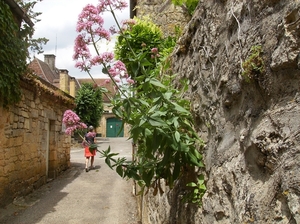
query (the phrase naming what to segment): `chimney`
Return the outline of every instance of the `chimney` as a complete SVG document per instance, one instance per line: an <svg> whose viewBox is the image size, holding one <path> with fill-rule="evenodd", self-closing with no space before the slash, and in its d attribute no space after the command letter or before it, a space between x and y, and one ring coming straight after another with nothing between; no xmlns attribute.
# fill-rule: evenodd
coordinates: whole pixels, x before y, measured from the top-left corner
<svg viewBox="0 0 300 224"><path fill-rule="evenodd" d="M60 69L59 72L60 70L60 75L59 88L63 91L69 94L69 79L68 70L64 69Z"/></svg>
<svg viewBox="0 0 300 224"><path fill-rule="evenodd" d="M75 82L75 78L73 77L71 77L70 82L70 95L74 97L75 97L75 91L76 87Z"/></svg>
<svg viewBox="0 0 300 224"><path fill-rule="evenodd" d="M54 73L55 69L55 58L56 56L52 54L45 54L44 57L44 62L50 67L51 71L53 71Z"/></svg>

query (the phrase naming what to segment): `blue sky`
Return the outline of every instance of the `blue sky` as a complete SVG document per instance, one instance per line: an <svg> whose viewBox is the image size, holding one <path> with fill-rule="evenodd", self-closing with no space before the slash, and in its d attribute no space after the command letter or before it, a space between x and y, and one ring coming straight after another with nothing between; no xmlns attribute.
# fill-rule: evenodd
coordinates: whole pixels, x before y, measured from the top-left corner
<svg viewBox="0 0 300 224"><path fill-rule="evenodd" d="M43 61L44 59L44 54L56 54L56 67L60 69L66 69L69 71L69 75L78 78L85 78L90 77L85 73L74 67L75 63L72 57L73 53L74 41L77 35L76 30L76 25L78 16L81 12L83 7L89 4L97 4L98 0L44 0L41 2L37 3L34 9L35 12L40 12L43 14L38 17L41 21L35 24L35 31L34 38L40 38L44 37L50 40L48 42L44 47L44 53L37 55L31 54L32 58L34 56ZM117 15L119 21L129 18L129 9L122 11L122 13L118 12ZM104 16L105 23L107 27L111 26L114 22L113 18L109 13ZM91 70L93 77L97 78L104 77L101 73L101 68ZM112 51L114 43L108 45L104 42L101 46L102 51Z"/></svg>

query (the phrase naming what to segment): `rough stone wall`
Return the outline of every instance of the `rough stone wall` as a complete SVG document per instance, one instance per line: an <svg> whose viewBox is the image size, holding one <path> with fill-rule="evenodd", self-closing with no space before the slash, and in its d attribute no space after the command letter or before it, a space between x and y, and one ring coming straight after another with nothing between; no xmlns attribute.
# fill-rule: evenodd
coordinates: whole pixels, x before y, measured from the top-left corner
<svg viewBox="0 0 300 224"><path fill-rule="evenodd" d="M171 0L164 1L162 0L138 0L136 7L136 17L141 18L144 16L149 16L153 21L155 23L160 26L165 36L170 36L174 35L175 29L178 26L182 31L191 17L183 7L174 6L171 2Z"/></svg>
<svg viewBox="0 0 300 224"><path fill-rule="evenodd" d="M33 82L27 83L22 81L22 100L16 105L5 108L0 107L0 203L0 207L10 203L14 199L25 195L44 184L48 178L54 178L62 171L66 169L70 166L70 137L66 135L62 132L62 118L64 111L72 105L59 100L53 93L39 87L35 86Z"/></svg>
<svg viewBox="0 0 300 224"><path fill-rule="evenodd" d="M300 74L299 52L300 46L300 1L274 0L267 1L217 0L200 1L197 10L188 25L173 56L175 73L179 74L178 79L189 78L191 85L185 97L191 99L196 128L199 134L206 142L204 153L205 170L207 190L204 196L202 208L182 203L180 199L186 193L184 186L189 179L185 177L180 180L175 188L162 196L154 197L150 194L144 197L143 210L143 223L168 223L172 224L197 223L229 223L300 223ZM265 65L265 72L252 81L247 82L242 74L242 65L250 56L250 48L261 44L263 51L262 57Z"/></svg>

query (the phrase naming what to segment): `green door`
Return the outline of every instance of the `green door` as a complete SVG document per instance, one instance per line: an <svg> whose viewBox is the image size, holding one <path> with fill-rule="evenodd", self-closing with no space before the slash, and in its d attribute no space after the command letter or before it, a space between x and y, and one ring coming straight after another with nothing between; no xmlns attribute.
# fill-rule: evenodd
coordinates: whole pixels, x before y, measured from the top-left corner
<svg viewBox="0 0 300 224"><path fill-rule="evenodd" d="M109 137L123 137L124 135L124 130L122 126L122 121L116 118L109 118L107 119L106 128L106 136Z"/></svg>

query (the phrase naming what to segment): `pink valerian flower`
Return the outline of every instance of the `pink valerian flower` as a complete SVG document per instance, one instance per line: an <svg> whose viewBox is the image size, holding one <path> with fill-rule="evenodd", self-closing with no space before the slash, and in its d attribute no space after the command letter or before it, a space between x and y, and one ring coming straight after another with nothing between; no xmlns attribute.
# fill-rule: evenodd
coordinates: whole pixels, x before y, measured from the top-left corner
<svg viewBox="0 0 300 224"><path fill-rule="evenodd" d="M118 32L115 26L111 26L109 29L110 33L113 35L118 33Z"/></svg>
<svg viewBox="0 0 300 224"><path fill-rule="evenodd" d="M88 59L92 56L91 55L90 51L86 43L84 35L78 35L75 40L74 51L73 59L76 60L80 58L84 58Z"/></svg>
<svg viewBox="0 0 300 224"><path fill-rule="evenodd" d="M121 81L122 80L118 77L114 77L114 79L116 83L120 83Z"/></svg>
<svg viewBox="0 0 300 224"><path fill-rule="evenodd" d="M131 30L132 26L134 26L136 23L137 22L133 19L128 19L121 22L121 29L122 31Z"/></svg>
<svg viewBox="0 0 300 224"><path fill-rule="evenodd" d="M130 78L129 78L125 80L128 82L126 83L133 84L136 82Z"/></svg>
<svg viewBox="0 0 300 224"><path fill-rule="evenodd" d="M124 77L124 76L128 77L127 72L127 70L125 65L121 60L120 62L119 60L115 62L109 70L110 75L113 77L119 76Z"/></svg>
<svg viewBox="0 0 300 224"><path fill-rule="evenodd" d="M114 58L114 54L110 52L105 52L103 53L95 56L89 60L89 64L86 66L90 67L99 65L103 64L107 64L112 63Z"/></svg>
<svg viewBox="0 0 300 224"><path fill-rule="evenodd" d="M136 21L133 19L129 19L125 20L122 22L123 24L134 25L136 24Z"/></svg>
<svg viewBox="0 0 300 224"><path fill-rule="evenodd" d="M158 48L152 48L151 51L151 53L156 54L158 53Z"/></svg>
<svg viewBox="0 0 300 224"><path fill-rule="evenodd" d="M75 67L80 69L82 71L89 71L91 69L90 65L86 64L88 62L86 61L77 61L75 65Z"/></svg>
<svg viewBox="0 0 300 224"><path fill-rule="evenodd" d="M93 31L93 36L95 36L99 38L99 39L102 38L103 38L110 41L111 39L111 35L110 30L107 30L101 27L99 27Z"/></svg>
<svg viewBox="0 0 300 224"><path fill-rule="evenodd" d="M104 38L108 40L110 40L110 32L105 29L104 30L103 24L104 26L104 21L98 8L90 4L83 8L83 9L80 15L79 15L77 24L76 31L80 33L80 32L91 35L91 36L99 38Z"/></svg>
<svg viewBox="0 0 300 224"><path fill-rule="evenodd" d="M106 84L110 83L111 80L110 79L106 79L105 81L105 85Z"/></svg>
<svg viewBox="0 0 300 224"><path fill-rule="evenodd" d="M64 113L62 122L66 127L65 133L68 135L71 135L74 131L79 129L83 129L87 128L87 125L82 122L81 122L79 117L76 113L71 110L66 110Z"/></svg>
<svg viewBox="0 0 300 224"><path fill-rule="evenodd" d="M99 3L97 7L98 7L99 11L104 12L114 10L121 10L121 11L126 8L127 8L128 5L126 1L118 0L99 0Z"/></svg>
<svg viewBox="0 0 300 224"><path fill-rule="evenodd" d="M100 13L97 7L94 6L90 4L88 4L88 5L84 7L81 13L79 14L78 19L76 30L78 32L86 31L88 32L92 30L93 30L93 26L102 27L104 23L104 22L103 18L99 15Z"/></svg>
<svg viewBox="0 0 300 224"><path fill-rule="evenodd" d="M101 63L112 63L112 62L114 58L114 54L111 52L105 52L100 55L101 61Z"/></svg>
<svg viewBox="0 0 300 224"><path fill-rule="evenodd" d="M64 113L62 122L66 125L70 125L78 123L80 120L79 116L71 110L66 110Z"/></svg>
<svg viewBox="0 0 300 224"><path fill-rule="evenodd" d="M151 58L155 58L160 56L158 53L158 48L152 48L151 50L151 54L152 52Z"/></svg>

